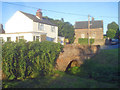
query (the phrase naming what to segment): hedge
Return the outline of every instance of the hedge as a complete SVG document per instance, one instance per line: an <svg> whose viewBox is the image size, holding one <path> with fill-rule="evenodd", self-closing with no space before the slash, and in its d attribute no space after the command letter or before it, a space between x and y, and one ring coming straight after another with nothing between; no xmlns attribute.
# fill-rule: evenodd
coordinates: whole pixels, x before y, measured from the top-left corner
<svg viewBox="0 0 120 90"><path fill-rule="evenodd" d="M48 75L54 72L54 69L55 61L57 58L63 47L61 44L56 43L48 41L41 42L41 43L37 41L31 42L27 42L23 40L19 41L21 42L5 42L2 47L2 68L3 72L7 77L8 80L17 79L21 79L30 78L28 77L33 78L39 76L43 76Z"/></svg>
<svg viewBox="0 0 120 90"><path fill-rule="evenodd" d="M88 38L79 38L78 41L79 44L84 45L88 45ZM93 44L94 43L94 39L90 39L90 44Z"/></svg>

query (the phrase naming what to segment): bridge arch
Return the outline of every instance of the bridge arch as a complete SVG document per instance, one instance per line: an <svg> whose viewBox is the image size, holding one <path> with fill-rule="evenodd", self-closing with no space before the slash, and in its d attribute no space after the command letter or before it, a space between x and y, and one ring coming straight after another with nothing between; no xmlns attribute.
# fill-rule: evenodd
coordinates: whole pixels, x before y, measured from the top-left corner
<svg viewBox="0 0 120 90"><path fill-rule="evenodd" d="M71 60L69 64L68 63L67 67L65 71L67 72L69 68L76 67L74 66L79 66L79 64L77 60Z"/></svg>

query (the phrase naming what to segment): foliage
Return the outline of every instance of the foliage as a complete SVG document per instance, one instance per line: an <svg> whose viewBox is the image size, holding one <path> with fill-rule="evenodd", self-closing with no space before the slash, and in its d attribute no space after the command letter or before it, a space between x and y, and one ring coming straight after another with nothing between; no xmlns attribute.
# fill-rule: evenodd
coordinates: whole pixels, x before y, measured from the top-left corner
<svg viewBox="0 0 120 90"><path fill-rule="evenodd" d="M16 42L5 42L3 45L2 50L2 58L3 62L2 67L3 67L2 69L5 74L6 75L8 80L17 79L24 79L28 77L36 77L38 75L48 75L54 72L54 68L53 70L55 64L55 60L56 60L59 54L63 47L62 45L52 42L47 41L41 42L41 43L37 41L31 42L27 42L23 40L19 40L21 41L14 43Z"/></svg>
<svg viewBox="0 0 120 90"><path fill-rule="evenodd" d="M108 24L107 29L108 29L107 33L107 37L114 38L118 38L119 27L117 23L116 25L116 22L111 22L113 23Z"/></svg>
<svg viewBox="0 0 120 90"><path fill-rule="evenodd" d="M78 40L78 44L79 43L82 45L87 45L88 43L88 38L79 38ZM93 44L94 43L94 39L90 39L90 44Z"/></svg>
<svg viewBox="0 0 120 90"><path fill-rule="evenodd" d="M116 39L120 39L120 30L117 30L115 37Z"/></svg>
<svg viewBox="0 0 120 90"><path fill-rule="evenodd" d="M107 29L110 30L108 29L112 29L116 31L120 28L119 27L118 24L115 23L117 22L110 22L112 23L108 24Z"/></svg>
<svg viewBox="0 0 120 90"><path fill-rule="evenodd" d="M62 36L69 39L69 43L73 43L75 38L74 37L74 29L73 25L68 22L64 22L64 19L62 17L61 20L54 20L50 18L46 17L43 17L49 19L50 21L58 26L58 35L61 36Z"/></svg>
<svg viewBox="0 0 120 90"><path fill-rule="evenodd" d="M93 44L94 43L94 39L90 39L90 44Z"/></svg>
<svg viewBox="0 0 120 90"><path fill-rule="evenodd" d="M118 63L119 63L118 58L118 49L113 49L115 50L103 50L99 53L100 54L95 56L95 57L85 61L81 66L76 69L81 69L79 70L80 72L75 73L77 74L73 73L71 74L73 74L81 77L93 79L99 81L105 82L109 82L118 84L118 82L120 78L118 74L119 73L118 68L119 68ZM69 69L69 71L76 72L76 70L74 71L72 71L72 67L70 71Z"/></svg>
<svg viewBox="0 0 120 90"><path fill-rule="evenodd" d="M70 74L73 74L78 75L76 74L81 72L80 71L79 67L75 66L76 67L69 68L68 71Z"/></svg>
<svg viewBox="0 0 120 90"><path fill-rule="evenodd" d="M116 31L112 29L109 29L107 32L107 37L111 38L112 39L115 37Z"/></svg>
<svg viewBox="0 0 120 90"><path fill-rule="evenodd" d="M3 84L2 87L5 88L117 88L119 87L115 84L107 83L103 82L99 82L95 80L87 78L83 78L73 75L67 74L64 72L59 72L61 71L57 72L56 73L57 76L53 75L54 76L47 76L40 78L42 77L38 77L33 79L27 79L23 81L15 81L17 80L11 81L3 81L2 84Z"/></svg>

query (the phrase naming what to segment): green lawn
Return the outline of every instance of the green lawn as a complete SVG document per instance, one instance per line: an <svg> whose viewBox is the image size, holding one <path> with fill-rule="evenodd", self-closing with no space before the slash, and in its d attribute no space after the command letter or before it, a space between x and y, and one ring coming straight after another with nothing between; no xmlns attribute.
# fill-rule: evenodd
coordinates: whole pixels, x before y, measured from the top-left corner
<svg viewBox="0 0 120 90"><path fill-rule="evenodd" d="M117 82L118 80L118 49L114 49L112 50L101 50L100 53L89 60L86 60L83 65L80 66L80 72L79 72L75 74L71 74L63 72L61 72L57 71L55 75L51 76L40 77L32 79L28 79L23 81L3 81L3 87L6 88L15 88L13 87L22 88L118 88L119 86Z"/></svg>
<svg viewBox="0 0 120 90"><path fill-rule="evenodd" d="M73 75L70 75L63 72L60 72L58 75L60 76L47 76L43 78L39 78L31 79L23 81L15 81L3 82L4 85L4 83L7 84L3 86L6 88L14 88L12 87L17 88L116 88L117 86L116 84L112 84L101 82L96 81L96 80L81 78L77 76Z"/></svg>

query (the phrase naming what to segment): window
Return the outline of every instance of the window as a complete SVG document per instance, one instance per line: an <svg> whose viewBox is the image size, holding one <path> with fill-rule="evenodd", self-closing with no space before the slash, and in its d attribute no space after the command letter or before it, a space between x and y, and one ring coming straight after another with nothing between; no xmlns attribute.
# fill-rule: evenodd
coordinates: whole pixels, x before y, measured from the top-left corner
<svg viewBox="0 0 120 90"><path fill-rule="evenodd" d="M38 29L39 31L43 31L44 29L44 24L38 23Z"/></svg>
<svg viewBox="0 0 120 90"><path fill-rule="evenodd" d="M36 36L36 41L39 41L40 37L41 36Z"/></svg>
<svg viewBox="0 0 120 90"><path fill-rule="evenodd" d="M55 32L55 26L51 26L51 32Z"/></svg>
<svg viewBox="0 0 120 90"><path fill-rule="evenodd" d="M19 36L19 39L24 39L24 36Z"/></svg>
<svg viewBox="0 0 120 90"><path fill-rule="evenodd" d="M85 35L83 34L81 34L81 38L85 38Z"/></svg>
<svg viewBox="0 0 120 90"><path fill-rule="evenodd" d="M7 37L7 41L11 41L11 37Z"/></svg>

